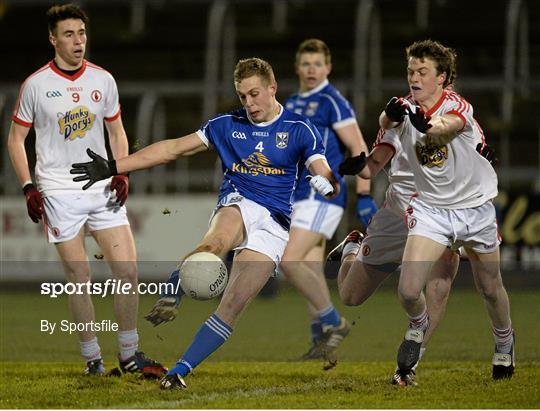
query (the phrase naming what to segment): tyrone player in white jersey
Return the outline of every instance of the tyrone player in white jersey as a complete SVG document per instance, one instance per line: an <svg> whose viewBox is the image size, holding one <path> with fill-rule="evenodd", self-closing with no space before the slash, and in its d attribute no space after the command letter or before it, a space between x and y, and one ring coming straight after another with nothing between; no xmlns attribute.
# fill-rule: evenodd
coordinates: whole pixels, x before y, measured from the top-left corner
<svg viewBox="0 0 540 411"><path fill-rule="evenodd" d="M407 207L410 199L416 192L413 174L401 144L399 128L387 130L380 128L373 149L367 158L367 167L359 174L372 179L391 161L388 173L389 183L384 204L375 215L367 228L367 234L363 241L358 230L353 230L342 243L329 253L328 264L342 261L338 277L338 287L342 301L347 305L360 306L366 301L386 278L400 266L408 234L408 228L405 222ZM430 324L423 341L419 357L419 361L425 352L427 344L444 313L452 282L457 272L459 260L458 254L447 248L441 259L436 263L426 283L425 295ZM401 123L405 114L405 107L400 99L392 98L385 108L386 115ZM476 121L473 128L478 151L488 158L494 159L494 151L485 145L483 132ZM392 377L392 383L402 385L417 385L414 375L416 368L406 375L396 372ZM357 174L358 170L353 166L356 160L353 156L340 165L340 171L344 174Z"/></svg>
<svg viewBox="0 0 540 411"><path fill-rule="evenodd" d="M394 120L382 112L379 121L384 129L396 128L400 134L402 145L412 170L418 195L412 198L407 211L408 237L404 253L398 290L399 298L409 318L409 326L398 352L398 368L401 373L407 373L417 363L422 342L430 323L422 291L433 265L449 247L464 246L470 262L476 286L484 299L491 322L495 345L492 374L493 379L510 378L514 371L514 334L511 322L508 296L503 285L500 271L499 238L493 200L497 193L497 177L489 161L476 151L475 128L472 106L457 93L445 89L455 78L455 52L433 40L417 41L406 49L407 75L411 97L403 102L408 113L401 122Z"/></svg>
<svg viewBox="0 0 540 411"><path fill-rule="evenodd" d="M390 168L388 172L389 183L384 204L376 213L367 227L367 233L364 240L358 230L353 230L340 245L330 252L328 259L330 265L341 261L337 282L341 300L345 305L360 306L369 298L386 278L400 266L407 238L408 230L405 221L406 210L409 199L415 194L414 178L405 153L403 152L397 129L384 130L380 128L372 151L367 158L366 166L360 175L366 178L374 178L390 161ZM424 354L427 344L444 313L452 282L457 272L459 256L448 248L435 266L426 283L425 295L430 322L430 327L425 336L420 353L420 359ZM392 383L402 385L417 385L414 376L416 365L413 370L402 374L396 372L392 377ZM344 174L357 174L354 164L355 158L350 158L340 165L340 172ZM352 171L347 169L352 166Z"/></svg>
<svg viewBox="0 0 540 411"><path fill-rule="evenodd" d="M323 142L316 128L303 117L284 109L275 98L277 86L272 68L268 62L258 58L249 58L238 62L234 72L235 88L243 108L211 119L195 132L179 138L157 142L125 158L109 161L89 150L93 161L73 165L72 174L80 174L74 181L88 181L85 188L118 172L123 173L151 167L214 148L220 157L224 174L217 206L211 218L209 229L195 249L186 256L203 251L215 254L223 258L230 250L236 250L229 279L218 308L200 328L187 350L160 383L161 389L181 389L186 387L184 377L216 350L229 338L242 312L274 273L284 252L288 237L293 194L302 166L311 171L310 185L319 193L330 198L339 194L339 185L325 159ZM180 296L160 298L147 318L156 325L174 318Z"/></svg>
<svg viewBox="0 0 540 411"><path fill-rule="evenodd" d="M128 141L122 124L116 82L108 72L84 59L87 37L86 30L87 16L79 7L69 4L49 8L47 13L50 42L55 50L55 58L26 79L21 88L12 119L8 140L8 147L12 163L25 194L29 216L36 223L43 218L49 243L54 243L65 270L67 281L74 283L87 283L91 277L84 241L86 229L93 236L110 265L113 277L136 288L137 282L136 251L124 204L128 195L128 178L124 175L116 175L85 192L70 178L69 165L85 158L87 148L106 156L104 123L107 129L113 157L119 158L128 155ZM159 377L165 374L166 369L138 350L137 316L138 293L114 295L114 310L119 329L118 338L120 368L125 372L138 372ZM87 364L85 374L103 375L105 371L95 330L89 325L79 332L81 353ZM94 308L89 293L69 295L70 312L75 322L90 325L95 319ZM25 140L32 126L36 134L36 157L35 174L37 188L32 182L25 146Z"/></svg>

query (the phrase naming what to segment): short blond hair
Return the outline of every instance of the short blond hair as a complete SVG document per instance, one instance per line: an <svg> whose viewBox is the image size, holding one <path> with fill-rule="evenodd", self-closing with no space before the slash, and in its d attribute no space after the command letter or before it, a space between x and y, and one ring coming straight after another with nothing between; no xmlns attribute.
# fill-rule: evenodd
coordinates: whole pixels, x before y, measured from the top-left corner
<svg viewBox="0 0 540 411"><path fill-rule="evenodd" d="M251 58L239 60L235 68L234 73L234 80L236 84L247 78L254 76L258 76L265 81L267 85L275 83L275 78L273 70L270 64L266 61L259 58L253 57Z"/></svg>

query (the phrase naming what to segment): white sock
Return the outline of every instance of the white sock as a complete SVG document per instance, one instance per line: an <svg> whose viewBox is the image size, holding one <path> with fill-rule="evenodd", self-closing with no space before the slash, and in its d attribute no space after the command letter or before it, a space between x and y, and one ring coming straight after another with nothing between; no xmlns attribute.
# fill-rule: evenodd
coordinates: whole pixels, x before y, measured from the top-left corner
<svg viewBox="0 0 540 411"><path fill-rule="evenodd" d="M93 337L95 338L85 342L80 340L80 345L81 353L86 362L93 361L101 358L101 350L98 341L97 337Z"/></svg>
<svg viewBox="0 0 540 411"><path fill-rule="evenodd" d="M346 257L351 254L352 254L356 255L358 252L361 246L358 242L351 241L344 246L341 261L342 263Z"/></svg>
<svg viewBox="0 0 540 411"><path fill-rule="evenodd" d="M510 353L513 341L513 329L511 323L508 328L504 329L498 329L493 326L492 329L497 352L506 354Z"/></svg>
<svg viewBox="0 0 540 411"><path fill-rule="evenodd" d="M124 361L129 358L133 356L137 350L139 337L138 338L137 328L132 330L124 331L118 331L118 343L120 354L120 360Z"/></svg>
<svg viewBox="0 0 540 411"><path fill-rule="evenodd" d="M427 306L420 315L414 317L408 316L410 322L409 327L411 328L420 330L424 332L426 331L429 325L429 318L427 312Z"/></svg>

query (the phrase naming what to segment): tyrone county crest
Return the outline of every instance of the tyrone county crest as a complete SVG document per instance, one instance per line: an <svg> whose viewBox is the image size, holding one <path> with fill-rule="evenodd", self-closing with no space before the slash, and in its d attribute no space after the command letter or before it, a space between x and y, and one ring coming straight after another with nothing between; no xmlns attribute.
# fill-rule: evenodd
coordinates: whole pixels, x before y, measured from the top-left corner
<svg viewBox="0 0 540 411"><path fill-rule="evenodd" d="M286 148L288 144L288 132L277 132L276 135L276 147L282 149Z"/></svg>

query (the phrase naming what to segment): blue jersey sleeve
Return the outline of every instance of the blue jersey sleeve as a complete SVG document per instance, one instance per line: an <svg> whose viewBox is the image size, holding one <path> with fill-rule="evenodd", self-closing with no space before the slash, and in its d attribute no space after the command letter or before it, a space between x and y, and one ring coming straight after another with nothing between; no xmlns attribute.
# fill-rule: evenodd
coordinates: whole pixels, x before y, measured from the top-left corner
<svg viewBox="0 0 540 411"><path fill-rule="evenodd" d="M325 93L321 93L321 99L326 102L329 124L326 126L336 129L342 126L356 122L356 118L355 113L349 102L335 89L333 88Z"/></svg>
<svg viewBox="0 0 540 411"><path fill-rule="evenodd" d="M209 147L210 145L217 146L216 142L224 139L219 139L218 136L222 135L226 130L226 121L221 121L229 117L234 116L231 114L221 114L211 119L202 125L198 131L196 132L204 143Z"/></svg>

